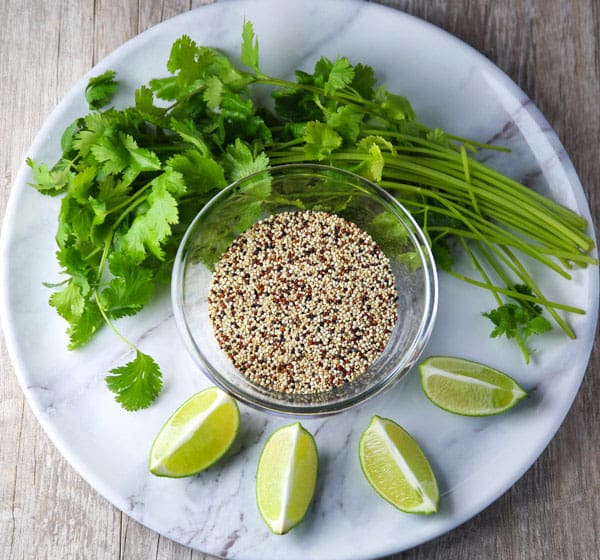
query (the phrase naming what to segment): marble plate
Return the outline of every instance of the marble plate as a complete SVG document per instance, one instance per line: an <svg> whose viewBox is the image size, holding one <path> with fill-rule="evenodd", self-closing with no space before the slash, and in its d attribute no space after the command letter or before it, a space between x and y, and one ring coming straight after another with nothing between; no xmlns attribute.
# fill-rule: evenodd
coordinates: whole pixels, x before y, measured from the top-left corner
<svg viewBox="0 0 600 560"><path fill-rule="evenodd" d="M83 351L67 352L64 323L47 304L48 290L41 283L59 279L53 238L59 201L41 196L25 185L31 176L24 167L16 177L4 223L2 242L2 324L19 380L30 404L49 436L76 470L110 502L146 526L170 538L207 553L235 559L352 559L377 557L407 549L446 532L482 510L505 491L530 467L557 431L580 386L591 351L598 306L598 269L575 270L573 280L567 283L538 270L539 280L550 296L587 309L589 314L571 318L578 337L574 342L556 332L535 343L538 350L533 364L526 366L514 346L487 338L491 326L479 313L494 306L490 295L442 275L439 318L426 353L460 355L489 363L514 375L530 392L530 397L511 412L495 418L461 418L437 409L422 395L415 370L400 384L355 411L304 423L316 436L321 455L321 470L314 506L303 524L283 538L271 535L257 513L254 496L254 477L258 454L269 433L288 420L242 408L242 434L233 453L212 470L191 479L169 480L151 477L146 466L150 444L159 427L178 404L208 383L186 354L175 327L166 290L139 316L120 321L123 332L159 361L166 376L164 392L153 407L134 414L121 410L103 384L107 370L129 358L128 352L106 328ZM490 156L487 161L590 218L587 202L571 162L548 123L524 93L487 59L442 30L397 11L364 2L308 0L297 2L234 0L204 7L158 25L122 46L98 65L90 74L112 68L118 71L123 87L115 103L129 104L136 86L163 72L171 43L184 32L202 44L218 46L237 57L243 18L252 20L260 40L263 68L272 75L288 76L293 68L310 68L319 55L342 55L374 66L380 81L411 99L421 120L476 139L507 145L514 149L510 155ZM442 494L439 514L425 517L402 514L373 493L361 474L357 454L358 437L374 413L396 419L422 444L439 478ZM28 153L36 159L52 163L58 157L60 133L75 117L87 113L82 91L89 76L84 76L53 112Z"/></svg>

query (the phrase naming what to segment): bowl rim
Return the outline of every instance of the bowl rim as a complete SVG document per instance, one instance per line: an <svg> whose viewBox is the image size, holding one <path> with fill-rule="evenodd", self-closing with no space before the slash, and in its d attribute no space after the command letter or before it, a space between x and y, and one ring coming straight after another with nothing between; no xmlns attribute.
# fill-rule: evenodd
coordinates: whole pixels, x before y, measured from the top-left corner
<svg viewBox="0 0 600 560"><path fill-rule="evenodd" d="M390 388L406 375L420 357L433 331L438 310L439 284L436 263L426 236L410 212L388 192L376 183L354 172L334 166L316 163L288 163L274 166L249 174L230 183L215 195L203 206L190 223L180 243L174 260L171 278L171 297L172 307L178 331L190 356L206 377L216 385L239 401L257 410L287 417L292 416L317 418L339 413L363 404L382 392ZM355 183L363 183L378 195L412 226L411 235L420 248L419 253L424 272L424 282L426 289L424 311L421 317L417 333L403 357L390 373L373 385L355 395L333 402L318 403L313 405L306 403L274 402L250 395L221 377L204 355L189 329L185 316L185 307L183 303L183 287L187 249L189 243L199 221L217 204L232 193L240 185L264 174L292 172L302 170L314 174L333 173L346 176Z"/></svg>

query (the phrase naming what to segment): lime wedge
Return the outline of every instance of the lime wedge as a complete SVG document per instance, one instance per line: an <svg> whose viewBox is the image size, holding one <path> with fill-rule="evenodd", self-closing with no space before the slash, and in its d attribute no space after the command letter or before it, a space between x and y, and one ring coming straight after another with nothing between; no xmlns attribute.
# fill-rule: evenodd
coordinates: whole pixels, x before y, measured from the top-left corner
<svg viewBox="0 0 600 560"><path fill-rule="evenodd" d="M271 531L276 534L284 534L301 522L309 507L315 491L319 461L317 448L314 438L300 423L296 422L278 429L268 439L261 453L257 469L256 488L257 505L262 518Z"/></svg>
<svg viewBox="0 0 600 560"><path fill-rule="evenodd" d="M511 377L495 369L479 363L460 358L434 356L426 359L419 366L422 387L427 397L437 406L452 413L469 416L485 416L499 414L511 408L527 395L526 391Z"/></svg>
<svg viewBox="0 0 600 560"><path fill-rule="evenodd" d="M375 415L366 430L362 433L359 444L359 460L365 477L378 494L400 510L409 513L429 514L437 511L439 499L439 490L435 476L425 455L417 443L405 430L392 420Z"/></svg>
<svg viewBox="0 0 600 560"><path fill-rule="evenodd" d="M217 387L211 387L194 395L181 405L164 424L154 441L150 452L149 469L154 475L176 478L188 476L199 473L212 465L225 455L235 440L239 426L239 410L235 400Z"/></svg>

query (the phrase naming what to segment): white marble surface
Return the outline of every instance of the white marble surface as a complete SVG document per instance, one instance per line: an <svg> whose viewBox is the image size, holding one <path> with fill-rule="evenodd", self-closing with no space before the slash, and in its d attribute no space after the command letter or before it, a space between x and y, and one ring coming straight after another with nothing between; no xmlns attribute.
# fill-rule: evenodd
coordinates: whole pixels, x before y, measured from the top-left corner
<svg viewBox="0 0 600 560"><path fill-rule="evenodd" d="M166 418L185 398L208 384L186 354L175 327L167 290L140 315L120 321L123 332L158 360L165 374L165 389L155 406L135 414L122 411L104 385L104 376L110 368L128 358L127 351L105 328L85 350L67 352L64 323L47 304L48 292L41 282L58 280L53 238L59 201L45 198L26 186L29 176L23 167L15 182L2 231L2 325L19 378L32 408L55 444L86 480L115 505L144 524L177 541L218 556L243 559L367 559L406 549L446 532L481 510L513 484L540 454L561 423L579 387L591 349L598 308L598 269L578 270L569 284L545 274L539 281L551 296L589 310L586 316L572 318L578 340L570 341L556 332L535 344L539 351L532 365L525 366L515 346L486 338L491 325L479 313L494 306L490 296L442 275L438 321L426 353L461 355L510 371L531 394L517 409L497 418L460 418L434 408L421 393L416 370L397 386L358 409L331 418L302 422L315 435L321 458L321 470L314 504L305 522L285 537L272 536L259 517L254 501L254 477L259 452L268 435L287 420L242 408L242 429L233 452L214 468L195 478L180 480L157 479L147 472L147 458L152 439ZM172 41L185 32L201 43L238 53L243 18L251 19L259 37L264 70L285 77L295 67L310 68L319 55L344 56L373 65L381 82L411 99L421 120L459 134L510 146L513 154L492 157L487 161L590 217L583 192L566 153L543 117L521 91L491 63L460 42L428 24L382 7L360 2L295 2L231 0L190 12L151 29L106 58L92 73L113 67L126 87L116 103L130 104L133 88L162 72ZM442 496L439 513L428 517L404 515L379 498L363 479L357 456L358 437L374 413L397 420L420 442L438 475ZM60 133L73 118L87 111L81 92L88 78L84 77L51 116L29 152L34 158L52 162L58 155Z"/></svg>

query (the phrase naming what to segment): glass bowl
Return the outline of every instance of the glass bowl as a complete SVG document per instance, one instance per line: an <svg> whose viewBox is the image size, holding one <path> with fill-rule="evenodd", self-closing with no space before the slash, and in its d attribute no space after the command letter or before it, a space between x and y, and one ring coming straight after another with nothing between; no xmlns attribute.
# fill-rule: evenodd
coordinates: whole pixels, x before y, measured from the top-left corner
<svg viewBox="0 0 600 560"><path fill-rule="evenodd" d="M351 172L327 166L307 164L292 164L279 166L250 175L229 185L204 206L190 225L181 243L174 263L172 283L172 301L176 322L188 350L199 367L212 381L241 402L264 411L301 416L321 416L342 411L363 402L402 378L419 358L431 334L437 309L438 286L435 265L425 236L407 210L382 188L362 177ZM366 371L351 381L326 391L309 394L293 394L274 391L250 382L233 364L217 343L208 311L208 296L214 265L238 235L260 220L277 213L318 210L336 214L354 223L370 234L390 260L398 292L397 310L398 317L385 350Z"/></svg>

